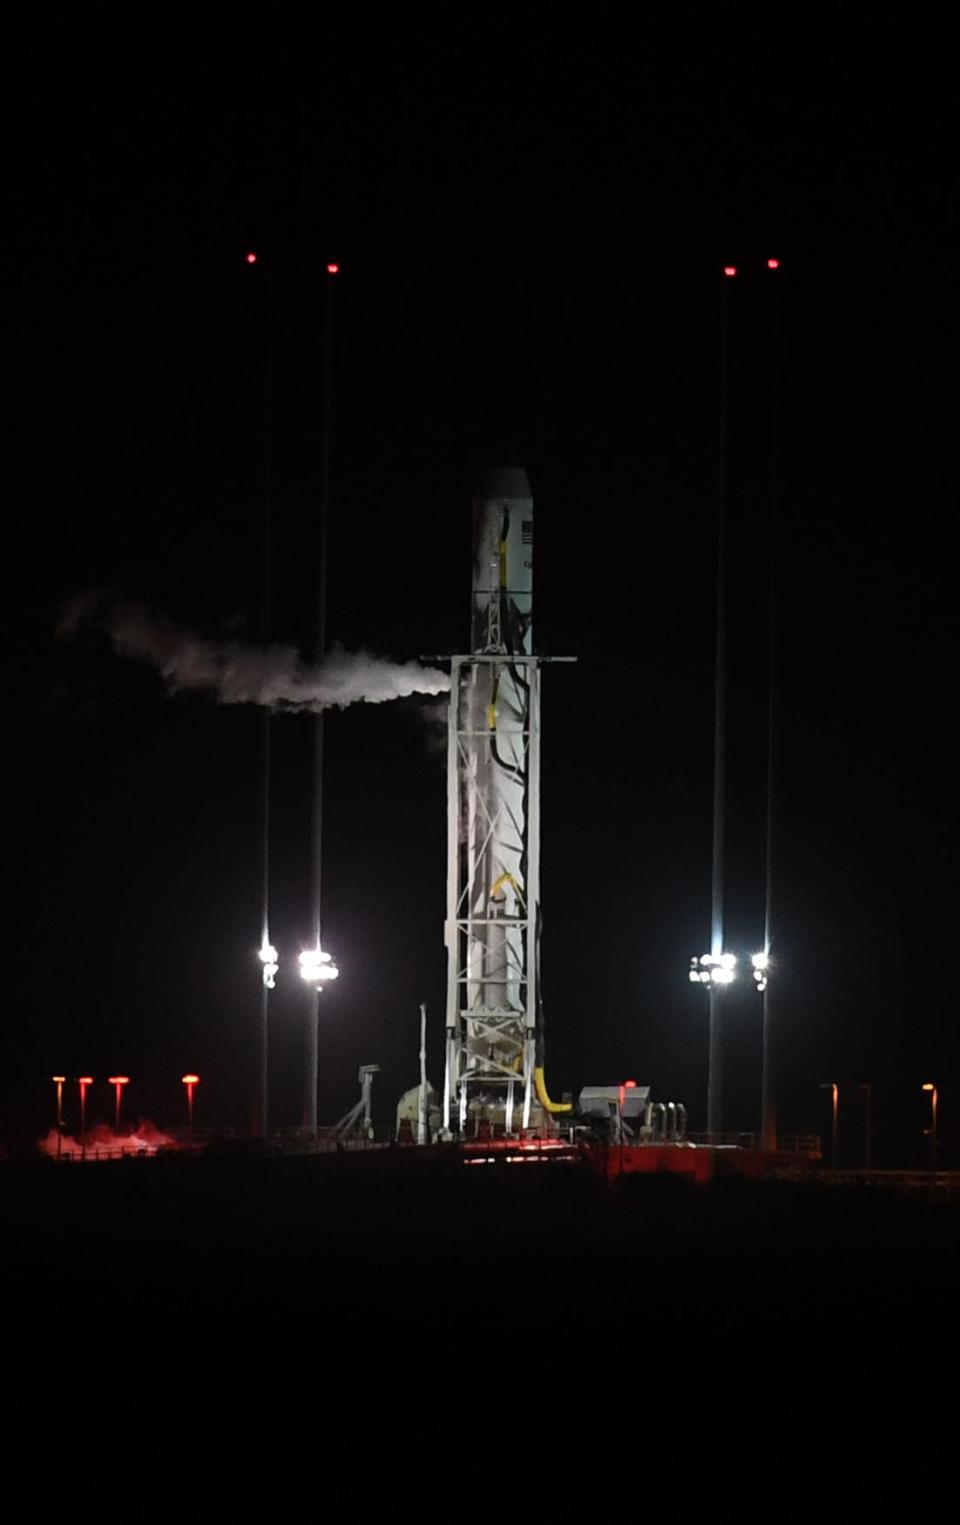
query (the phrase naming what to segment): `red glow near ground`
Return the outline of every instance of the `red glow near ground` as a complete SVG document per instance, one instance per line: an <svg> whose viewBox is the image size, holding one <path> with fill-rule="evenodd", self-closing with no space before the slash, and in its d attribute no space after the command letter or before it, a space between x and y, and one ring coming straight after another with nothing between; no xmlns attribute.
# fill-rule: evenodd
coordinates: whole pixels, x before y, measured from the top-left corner
<svg viewBox="0 0 960 1525"><path fill-rule="evenodd" d="M143 1121L133 1133L122 1135L103 1124L94 1127L80 1140L66 1133L59 1140L56 1130L52 1129L38 1144L42 1152L53 1158L64 1157L82 1159L89 1161L115 1159L125 1155L151 1156L161 1149L175 1149L179 1147L173 1139L159 1130L150 1121Z"/></svg>

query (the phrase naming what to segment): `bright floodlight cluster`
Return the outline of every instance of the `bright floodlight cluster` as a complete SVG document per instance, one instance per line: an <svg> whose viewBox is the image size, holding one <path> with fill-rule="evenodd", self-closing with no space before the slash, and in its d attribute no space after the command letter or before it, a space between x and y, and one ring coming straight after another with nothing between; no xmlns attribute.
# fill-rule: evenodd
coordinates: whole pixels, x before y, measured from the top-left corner
<svg viewBox="0 0 960 1525"><path fill-rule="evenodd" d="M706 985L716 984L725 985L732 983L736 976L737 957L730 953L722 953L718 955L706 954L691 959L689 977L691 982Z"/></svg>
<svg viewBox="0 0 960 1525"><path fill-rule="evenodd" d="M278 954L276 949L265 937L259 952L259 957L263 966L263 982L265 987L271 990L275 988L275 980L279 969Z"/></svg>
<svg viewBox="0 0 960 1525"><path fill-rule="evenodd" d="M706 985L729 985L736 977L738 959L735 954L729 953L722 953L718 955L706 954L691 959L689 978L692 983ZM769 965L769 956L765 951L751 955L752 974L758 991L764 991L767 985Z"/></svg>
<svg viewBox="0 0 960 1525"><path fill-rule="evenodd" d="M319 990L324 982L338 978L339 971L330 954L318 948L302 951L299 956L300 973L302 978Z"/></svg>

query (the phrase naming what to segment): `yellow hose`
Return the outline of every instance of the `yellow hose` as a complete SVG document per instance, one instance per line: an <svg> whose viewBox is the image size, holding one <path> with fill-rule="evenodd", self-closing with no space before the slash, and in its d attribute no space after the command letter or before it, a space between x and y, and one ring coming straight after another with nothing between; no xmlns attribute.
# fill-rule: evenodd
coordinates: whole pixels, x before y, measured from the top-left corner
<svg viewBox="0 0 960 1525"><path fill-rule="evenodd" d="M552 1101L547 1093L543 1067L536 1067L534 1071L534 1078L538 1099L542 1107L551 1114L563 1114L573 1112L573 1107L571 1103L556 1103Z"/></svg>

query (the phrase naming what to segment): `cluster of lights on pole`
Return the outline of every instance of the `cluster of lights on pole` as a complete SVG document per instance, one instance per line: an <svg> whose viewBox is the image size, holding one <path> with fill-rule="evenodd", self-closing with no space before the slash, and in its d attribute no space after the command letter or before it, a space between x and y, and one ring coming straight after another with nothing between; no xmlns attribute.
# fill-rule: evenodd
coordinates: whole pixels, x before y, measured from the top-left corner
<svg viewBox="0 0 960 1525"><path fill-rule="evenodd" d="M262 971L263 983L266 989L271 990L275 988L276 976L279 970L279 965L277 949L264 937L258 955L262 965Z"/></svg>
<svg viewBox="0 0 960 1525"><path fill-rule="evenodd" d="M330 954L318 948L303 951L299 956L299 970L302 979L318 989L325 983L339 977L339 971ZM276 987L276 977L279 971L279 955L277 950L265 936L258 953L262 967L263 986L270 991Z"/></svg>
<svg viewBox="0 0 960 1525"><path fill-rule="evenodd" d="M736 978L738 961L737 956L731 953L722 953L715 955L709 953L691 959L689 973L691 983L705 985L730 985ZM765 951L751 955L752 972L756 987L761 992L766 988L769 965L769 958Z"/></svg>
<svg viewBox="0 0 960 1525"><path fill-rule="evenodd" d="M323 984L338 977L340 969L333 963L331 955L318 947L299 953L300 977L319 992Z"/></svg>
<svg viewBox="0 0 960 1525"><path fill-rule="evenodd" d="M732 983L736 976L737 957L730 953L722 953L718 955L706 954L691 959L689 975L691 982L706 985L715 984L724 985Z"/></svg>

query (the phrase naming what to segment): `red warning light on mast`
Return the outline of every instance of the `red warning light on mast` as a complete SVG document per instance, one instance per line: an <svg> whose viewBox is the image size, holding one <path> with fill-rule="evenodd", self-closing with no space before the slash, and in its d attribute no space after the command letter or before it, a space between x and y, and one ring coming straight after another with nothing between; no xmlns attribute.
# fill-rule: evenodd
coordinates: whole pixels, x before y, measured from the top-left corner
<svg viewBox="0 0 960 1525"><path fill-rule="evenodd" d="M245 262L249 265L257 264L258 256L254 251L249 251L245 256Z"/></svg>
<svg viewBox="0 0 960 1525"><path fill-rule="evenodd" d="M767 265L768 269L775 270L779 268L780 262L777 258L771 258L767 260Z"/></svg>
<svg viewBox="0 0 960 1525"><path fill-rule="evenodd" d="M340 268L339 264L335 262L327 263L326 268L327 273L331 275L339 274Z"/></svg>
<svg viewBox="0 0 960 1525"><path fill-rule="evenodd" d="M726 265L724 268L724 275L729 278L735 277L737 273L736 267L732 265Z"/></svg>

